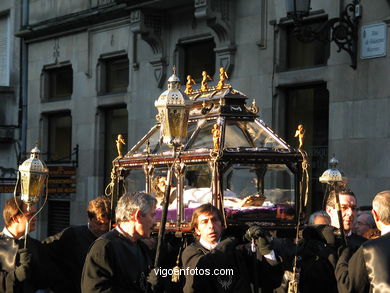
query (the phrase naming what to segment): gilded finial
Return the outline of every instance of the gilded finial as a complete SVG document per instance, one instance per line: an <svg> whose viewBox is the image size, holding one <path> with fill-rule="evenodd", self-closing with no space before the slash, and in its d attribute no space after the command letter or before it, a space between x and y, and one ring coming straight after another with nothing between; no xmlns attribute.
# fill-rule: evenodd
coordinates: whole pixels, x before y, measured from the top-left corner
<svg viewBox="0 0 390 293"><path fill-rule="evenodd" d="M305 130L302 124L300 124L299 126L298 124L297 131L296 129L295 136L293 137L298 137L299 141L299 147L297 148L302 149L304 141Z"/></svg>
<svg viewBox="0 0 390 293"><path fill-rule="evenodd" d="M173 70L173 74L176 75L176 67L174 64L172 70Z"/></svg>
<svg viewBox="0 0 390 293"><path fill-rule="evenodd" d="M187 75L187 80L186 85L185 92L187 95L192 93L193 92L192 85L195 85L196 84L194 79L192 79L191 75Z"/></svg>
<svg viewBox="0 0 390 293"><path fill-rule="evenodd" d="M258 106L256 106L256 102L255 99L253 99L252 104L252 106L246 106L245 104L245 107L246 109L254 114L257 114L259 111L260 110Z"/></svg>
<svg viewBox="0 0 390 293"><path fill-rule="evenodd" d="M122 145L126 145L125 141L122 135L123 134L118 134L116 142L116 145L118 154L118 158L122 158L123 157L122 150Z"/></svg>
<svg viewBox="0 0 390 293"><path fill-rule="evenodd" d="M225 67L220 67L220 69L219 78L220 78L216 88L219 90L223 89L225 85L225 80L229 78L228 77L227 73L224 68Z"/></svg>
<svg viewBox="0 0 390 293"><path fill-rule="evenodd" d="M207 84L209 80L211 81L212 79L207 73L206 71L202 71L202 76L201 87L201 91L204 92L208 90Z"/></svg>

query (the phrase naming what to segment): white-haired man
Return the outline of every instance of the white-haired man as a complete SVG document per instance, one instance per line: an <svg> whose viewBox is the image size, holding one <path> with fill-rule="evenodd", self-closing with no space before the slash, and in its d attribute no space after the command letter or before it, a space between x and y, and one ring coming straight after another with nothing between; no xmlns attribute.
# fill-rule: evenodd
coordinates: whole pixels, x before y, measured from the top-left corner
<svg viewBox="0 0 390 293"><path fill-rule="evenodd" d="M151 195L141 192L133 192L135 193L125 194L119 200L115 212L117 225L114 229L98 238L91 247L86 258L83 270L81 282L81 288L83 293L106 292L148 292L147 278L150 270L149 268L152 264L148 248L139 240L150 237L152 231L155 225L155 219L156 199Z"/></svg>
<svg viewBox="0 0 390 293"><path fill-rule="evenodd" d="M390 227L390 190L380 192L376 195L373 201L373 206L372 213L377 226L381 233L381 237L367 241L360 247L352 257L349 248L345 249L340 256L336 268L336 276L338 284L338 288L340 292L370 292L377 293L390 292Z"/></svg>

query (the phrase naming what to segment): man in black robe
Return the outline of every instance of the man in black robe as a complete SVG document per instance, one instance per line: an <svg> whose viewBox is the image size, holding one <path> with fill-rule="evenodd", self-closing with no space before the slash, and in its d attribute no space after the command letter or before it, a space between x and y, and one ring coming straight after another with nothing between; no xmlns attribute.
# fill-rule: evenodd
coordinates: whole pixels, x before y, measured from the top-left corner
<svg viewBox="0 0 390 293"><path fill-rule="evenodd" d="M256 280L262 281L263 290L265 286L269 288L276 287L281 278L281 270L275 255L269 246L260 228L256 226L250 227L246 236L247 238L256 240L258 245L258 254L252 255L244 246L238 246L237 239L230 237L223 239L222 233L224 229L222 216L219 210L211 204L203 204L194 211L191 224L197 241L186 247L182 254L183 272L187 272L185 274L186 280L184 288L184 293L195 292L211 292L215 293L220 292L251 292L250 283ZM269 258L267 260L264 255Z"/></svg>
<svg viewBox="0 0 390 293"><path fill-rule="evenodd" d="M36 214L36 207L32 205L29 211L19 196L16 199L12 198L6 201L3 211L3 215L5 226L3 230L0 234L0 292L15 293L21 292L25 293L34 292L38 289L44 289L49 287L49 281L54 281L55 273L53 267L51 267L43 246L39 241L28 236L27 241L27 248L24 248L25 237L25 230L28 222L30 219L29 232L35 230L36 222L36 217L32 217Z"/></svg>
<svg viewBox="0 0 390 293"><path fill-rule="evenodd" d="M49 237L43 241L50 254L50 258L55 262L61 271L62 282L56 284L52 290L57 293L62 292L77 293L81 292L80 284L82 271L85 259L89 248L94 241L109 230L109 223L111 218L110 207L110 199L105 196L100 196L89 202L87 210L88 222L86 225L74 226L69 227L58 233Z"/></svg>
<svg viewBox="0 0 390 293"><path fill-rule="evenodd" d="M81 288L83 293L105 292L126 292L143 293L148 291L147 278L149 274L149 268L152 264L148 249L141 239L149 237L155 225L155 219L156 199L152 196L148 194L140 192L125 194L119 200L115 212L117 226L112 230L98 238L91 247L87 255L83 269L81 283Z"/></svg>
<svg viewBox="0 0 390 293"><path fill-rule="evenodd" d="M337 236L340 225L336 207L336 193L332 190L328 197L326 205L326 211L331 220L331 226L321 225L315 225L306 227L303 232L303 238L298 248L300 273L300 281L299 288L301 293L321 292L328 293L337 293L337 282L334 274L336 265L338 258L338 250L343 245L343 240ZM342 217L342 224L346 237L347 245L352 251L356 251L366 239L352 232L353 227L356 214L356 207L357 203L355 194L350 189L342 189L339 193L340 206Z"/></svg>
<svg viewBox="0 0 390 293"><path fill-rule="evenodd" d="M351 252L348 248L343 251L338 261L336 269L336 276L338 284L339 292L349 292L364 293L368 292L379 293L390 292L390 227L390 190L380 192L376 195L373 201L373 206L372 213L376 224L381 233L381 237L367 241L351 256Z"/></svg>

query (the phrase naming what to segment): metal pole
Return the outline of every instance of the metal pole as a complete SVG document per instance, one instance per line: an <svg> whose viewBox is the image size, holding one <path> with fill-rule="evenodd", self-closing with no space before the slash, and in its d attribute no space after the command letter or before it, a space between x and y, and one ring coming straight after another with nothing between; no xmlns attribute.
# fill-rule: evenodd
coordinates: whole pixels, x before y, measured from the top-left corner
<svg viewBox="0 0 390 293"><path fill-rule="evenodd" d="M173 160L172 166L168 169L167 176L167 185L165 190L164 199L164 203L162 213L159 230L158 236L158 240L156 250L156 254L154 263L154 267L158 267L159 265L160 256L162 245L164 238L166 221L167 217L167 213L169 204L170 193L172 181L172 174L176 159ZM173 152L173 156L175 159L176 148L174 148Z"/></svg>
<svg viewBox="0 0 390 293"><path fill-rule="evenodd" d="M336 208L338 216L339 223L341 236L342 236L344 246L347 247L347 241L345 233L344 228L343 222L341 209L339 195L337 183L333 183L333 187L335 192Z"/></svg>

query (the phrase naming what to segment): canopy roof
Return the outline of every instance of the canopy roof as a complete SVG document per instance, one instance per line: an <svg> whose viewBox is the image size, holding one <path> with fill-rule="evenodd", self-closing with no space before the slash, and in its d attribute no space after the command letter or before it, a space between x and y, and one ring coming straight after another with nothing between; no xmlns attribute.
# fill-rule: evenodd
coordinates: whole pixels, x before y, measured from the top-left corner
<svg viewBox="0 0 390 293"><path fill-rule="evenodd" d="M300 160L301 154L291 147L260 119L257 114L259 108L254 105L248 107L245 102L247 98L245 95L229 86L219 90L215 89L204 92L196 91L188 96L194 103L190 112L187 134L187 141L181 151L181 160L188 162L194 160L206 161L211 159L210 154L214 147L212 130L216 123L221 131L221 137L219 141L219 150L221 150L221 160L228 157L253 157L274 158L278 160ZM173 155L173 150L167 145L163 143L160 133L161 124L157 122L141 140L122 158L116 159L116 164L120 166L131 166L144 164L146 160L150 163L166 163L171 162Z"/></svg>

